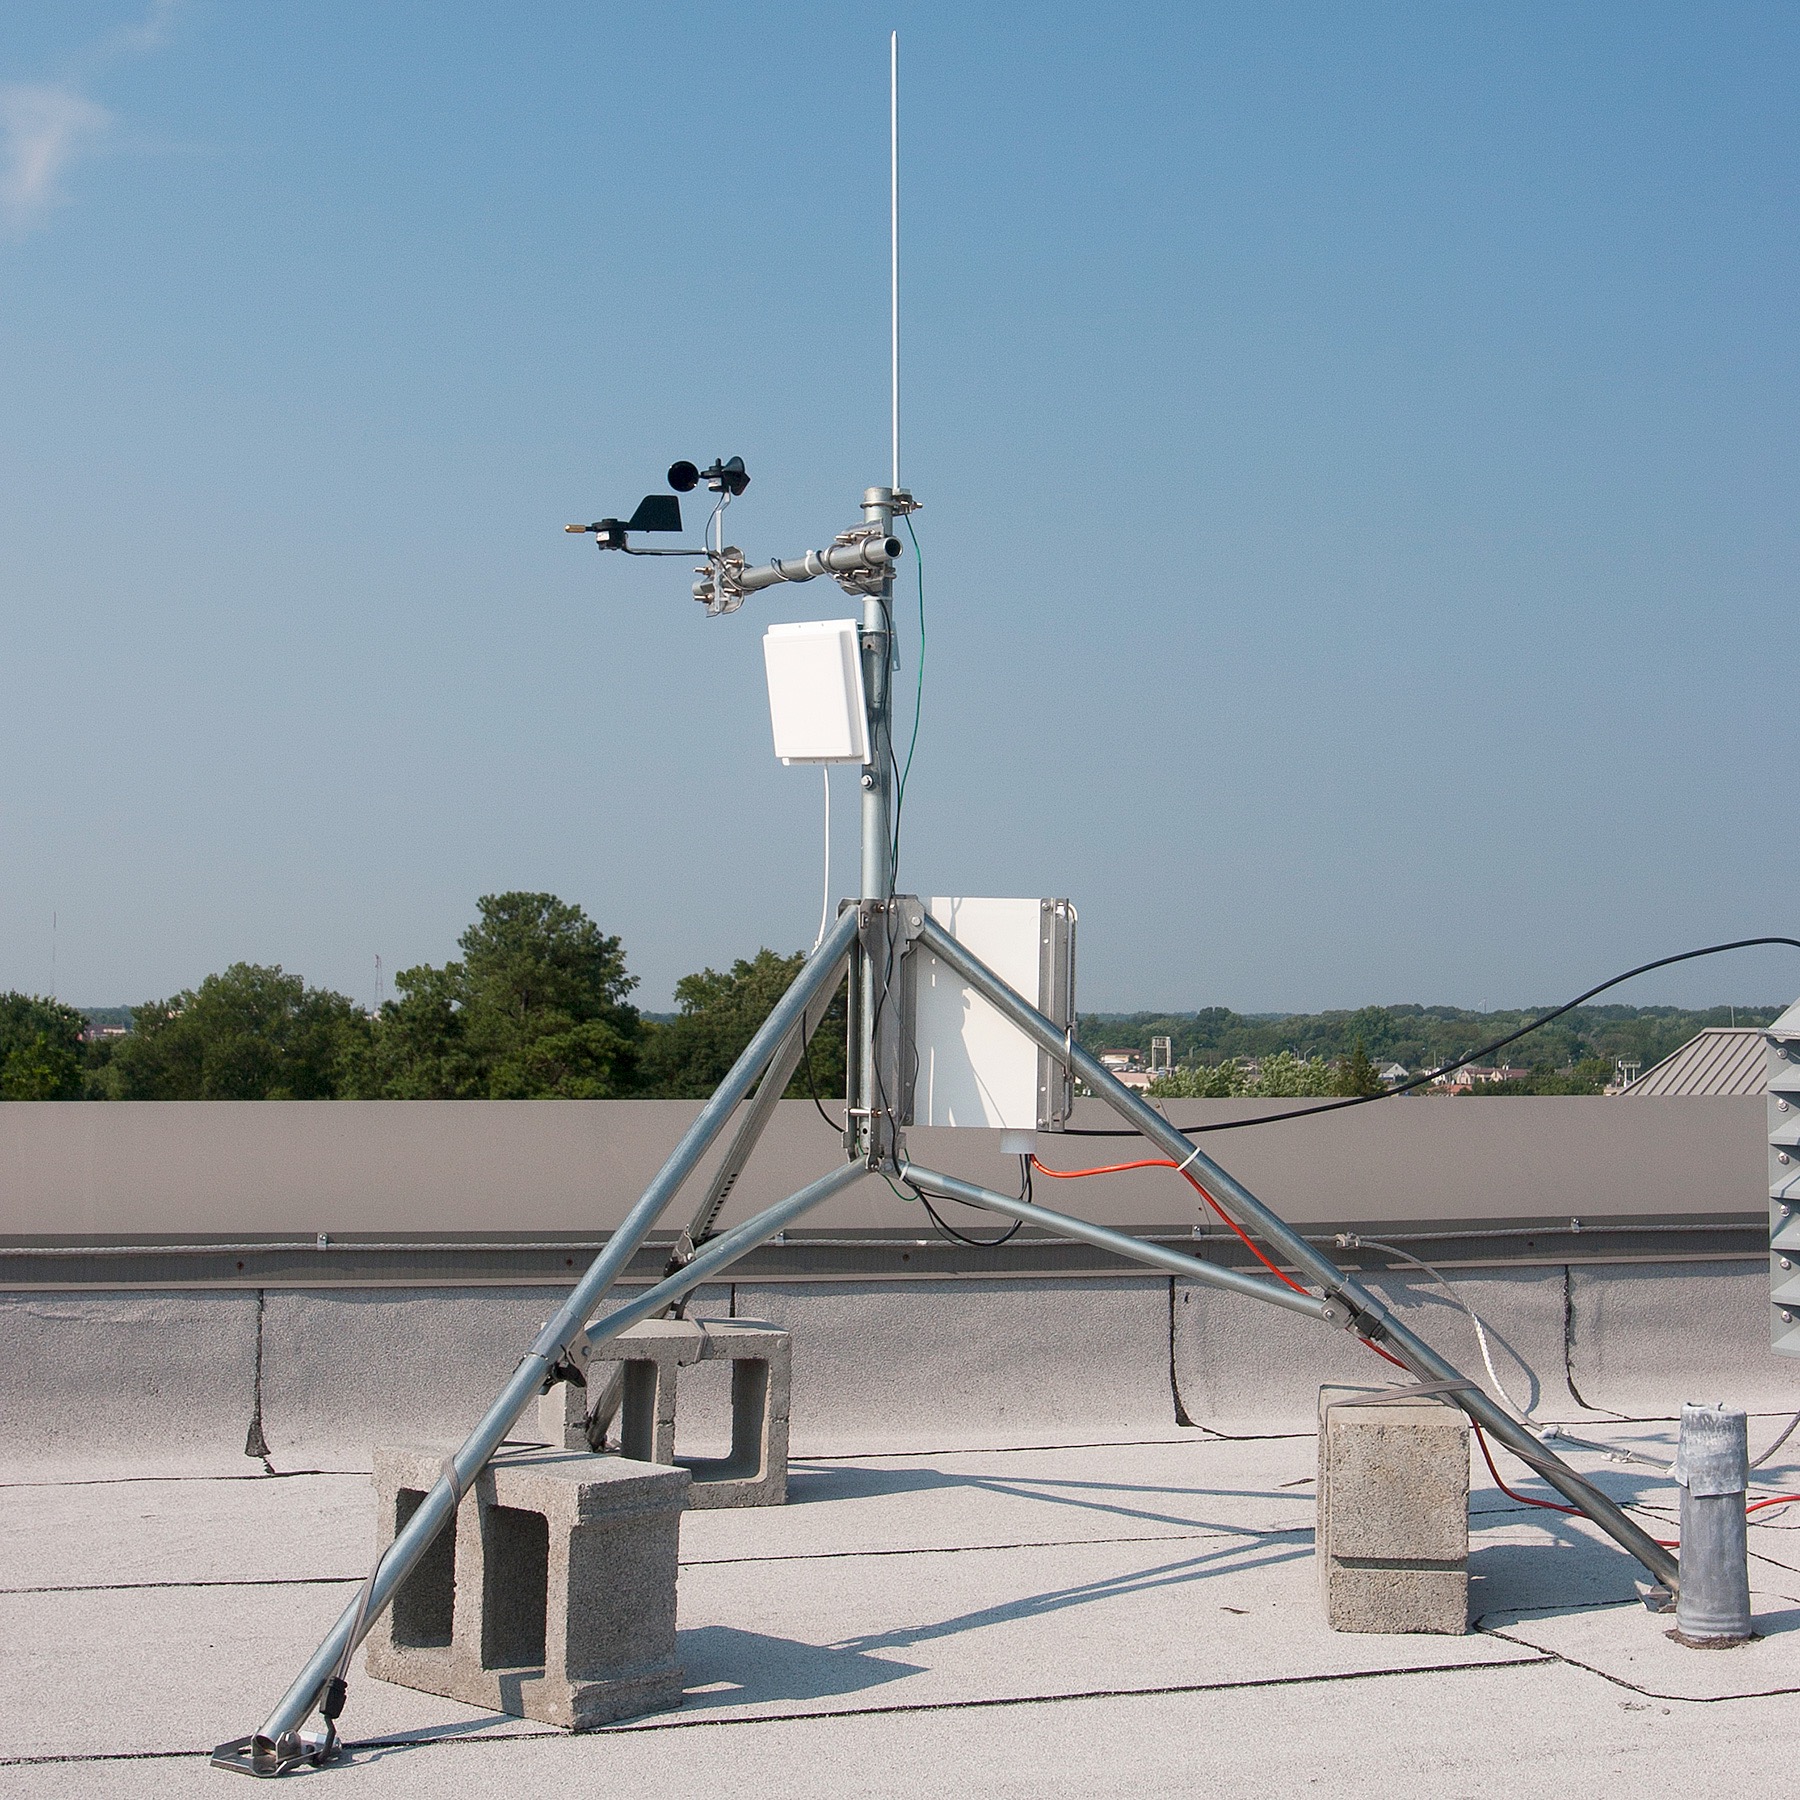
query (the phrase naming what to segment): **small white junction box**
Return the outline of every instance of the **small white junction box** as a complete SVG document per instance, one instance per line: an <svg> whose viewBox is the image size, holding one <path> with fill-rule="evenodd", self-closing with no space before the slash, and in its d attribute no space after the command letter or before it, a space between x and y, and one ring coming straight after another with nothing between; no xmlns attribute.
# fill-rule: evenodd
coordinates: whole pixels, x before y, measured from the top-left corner
<svg viewBox="0 0 1800 1800"><path fill-rule="evenodd" d="M869 760L868 727L859 632L855 619L778 624L767 628L763 642L775 752L783 763L865 763Z"/></svg>
<svg viewBox="0 0 1800 1800"><path fill-rule="evenodd" d="M1060 1129L1068 1117L1073 1092L1065 1070L922 945L909 955L911 1026L916 1054L912 1090L911 1123L921 1126L972 1126L1022 1132ZM1065 1030L1073 1024L1075 908L1066 900L936 897L925 902L931 917L1028 1002Z"/></svg>

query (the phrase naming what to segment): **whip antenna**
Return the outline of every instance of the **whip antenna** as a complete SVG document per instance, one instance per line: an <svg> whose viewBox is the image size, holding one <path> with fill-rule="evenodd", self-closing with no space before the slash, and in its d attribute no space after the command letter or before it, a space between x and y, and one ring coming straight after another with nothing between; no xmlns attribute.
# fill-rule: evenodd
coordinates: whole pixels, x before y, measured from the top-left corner
<svg viewBox="0 0 1800 1800"><path fill-rule="evenodd" d="M899 289L898 266L899 234L898 123L898 34L896 29L890 37L890 294L892 487L898 489L900 485L899 427Z"/></svg>

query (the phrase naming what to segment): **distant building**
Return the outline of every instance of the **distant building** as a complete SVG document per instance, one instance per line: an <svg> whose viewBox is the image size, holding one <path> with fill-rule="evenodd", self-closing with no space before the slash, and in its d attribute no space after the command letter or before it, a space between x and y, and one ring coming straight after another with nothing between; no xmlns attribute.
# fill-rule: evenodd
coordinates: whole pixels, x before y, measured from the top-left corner
<svg viewBox="0 0 1800 1800"><path fill-rule="evenodd" d="M1383 1084L1390 1087L1399 1085L1410 1079L1410 1073L1406 1066L1395 1062L1380 1067L1378 1075Z"/></svg>
<svg viewBox="0 0 1800 1800"><path fill-rule="evenodd" d="M1114 1049L1101 1049L1097 1054L1101 1064L1116 1075L1144 1070L1142 1055L1134 1049Z"/></svg>
<svg viewBox="0 0 1800 1800"><path fill-rule="evenodd" d="M1767 1092L1765 1037L1762 1028L1708 1028L1618 1091L1625 1097L1762 1095Z"/></svg>
<svg viewBox="0 0 1800 1800"><path fill-rule="evenodd" d="M1473 1087L1498 1085L1526 1079L1530 1075L1530 1070L1510 1065L1466 1065L1434 1076L1431 1084L1433 1091L1459 1093L1469 1092Z"/></svg>

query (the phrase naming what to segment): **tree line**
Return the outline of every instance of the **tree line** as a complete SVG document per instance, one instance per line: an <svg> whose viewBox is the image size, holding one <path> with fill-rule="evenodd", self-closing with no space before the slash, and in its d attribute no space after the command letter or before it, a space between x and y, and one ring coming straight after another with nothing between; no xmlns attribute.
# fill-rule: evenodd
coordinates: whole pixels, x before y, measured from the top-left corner
<svg viewBox="0 0 1800 1800"><path fill-rule="evenodd" d="M722 972L706 968L677 983L675 1015L650 1019L635 1007L621 939L605 933L581 908L548 894L513 892L480 898L477 918L458 940L460 959L402 970L395 977L396 996L372 1015L343 994L313 986L278 966L237 963L177 995L132 1007L127 1035L87 1038L87 1017L75 1007L16 993L0 995L0 1100L512 1099L687 1098L709 1095L761 1024L804 960L763 948ZM790 1092L842 1095L845 1076L845 1005L840 991Z"/></svg>
<svg viewBox="0 0 1800 1800"><path fill-rule="evenodd" d="M394 997L373 1013L276 965L235 964L186 991L130 1008L126 1036L88 1038L82 1010L39 997L0 993L0 1099L383 1099L705 1097L732 1064L804 960L764 948L724 970L702 969L677 983L675 1014L651 1018L635 1008L623 947L582 911L550 894L515 892L482 897L454 961L400 971ZM1089 1047L1148 1051L1152 1036L1169 1036L1177 1069L1156 1090L1171 1097L1374 1092L1378 1067L1394 1061L1416 1070L1441 1066L1527 1023L1533 1013L1399 1005L1312 1014L1247 1015L1217 1007L1189 1013L1082 1014L1078 1032ZM1478 1092L1597 1093L1620 1059L1650 1067L1708 1025L1770 1023L1780 1006L1706 1008L1586 1006L1532 1035L1506 1054L1531 1077ZM845 1063L843 994L809 1049L810 1087L826 1097L843 1093ZM805 1067L788 1091L798 1098L810 1090Z"/></svg>
<svg viewBox="0 0 1800 1800"><path fill-rule="evenodd" d="M1303 1014L1244 1015L1222 1007L1187 1013L1083 1014L1079 1033L1088 1047L1129 1049L1147 1058L1152 1037L1168 1036L1176 1069L1169 1093L1215 1096L1276 1090L1247 1084L1243 1063L1281 1058L1273 1080L1295 1083L1280 1090L1295 1094L1330 1091L1358 1049L1376 1066L1399 1063L1415 1072L1441 1067L1525 1026L1548 1007L1487 1012L1409 1004ZM1598 1005L1575 1009L1501 1053L1515 1066L1531 1071L1525 1080L1477 1089L1483 1093L1591 1093L1611 1082L1619 1061L1634 1061L1647 1070L1709 1026L1766 1026L1784 1009L1779 1005L1690 1009L1668 1006Z"/></svg>

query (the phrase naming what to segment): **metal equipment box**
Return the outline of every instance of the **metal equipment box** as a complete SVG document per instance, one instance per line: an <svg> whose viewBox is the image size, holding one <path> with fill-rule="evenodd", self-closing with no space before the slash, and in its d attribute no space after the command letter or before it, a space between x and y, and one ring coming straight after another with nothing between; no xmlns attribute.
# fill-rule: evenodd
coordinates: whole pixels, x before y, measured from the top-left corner
<svg viewBox="0 0 1800 1800"><path fill-rule="evenodd" d="M908 1123L920 1126L970 1126L1025 1131L1063 1129L1072 1105L1072 1083L1066 1071L925 948L916 945L908 959L908 1012L914 1048ZM1076 910L1068 900L934 897L924 903L935 921L1062 1030L1073 1032Z"/></svg>

